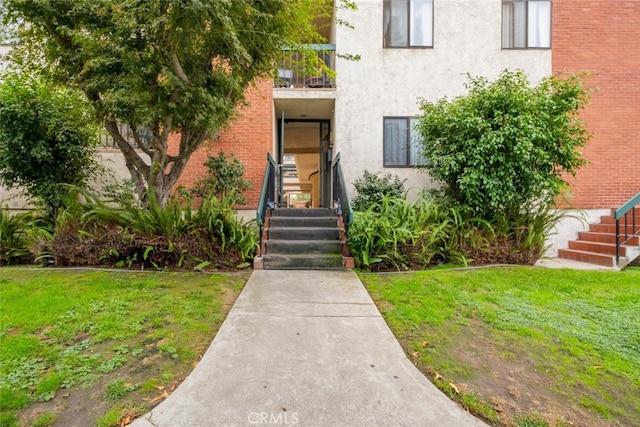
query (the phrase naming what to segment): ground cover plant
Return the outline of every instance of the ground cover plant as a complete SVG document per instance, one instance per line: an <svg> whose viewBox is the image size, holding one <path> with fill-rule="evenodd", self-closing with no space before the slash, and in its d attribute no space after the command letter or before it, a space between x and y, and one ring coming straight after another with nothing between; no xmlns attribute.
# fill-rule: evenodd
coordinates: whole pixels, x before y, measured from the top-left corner
<svg viewBox="0 0 640 427"><path fill-rule="evenodd" d="M621 426L640 425L640 318L640 268L630 268L622 272L557 270L515 266L459 270L434 270L421 272L360 275L393 332L409 357L426 376L449 396L493 425L508 426Z"/></svg>
<svg viewBox="0 0 640 427"><path fill-rule="evenodd" d="M85 266L104 265L122 268L151 269L231 269L248 267L257 247L258 230L249 223L243 223L233 210L238 198L233 191L224 196L209 194L200 200L196 209L192 208L192 199L188 192L179 191L162 207L151 193L144 208L133 194L125 194L106 202L87 191L76 194L73 202L67 202L68 207L59 216L49 248L52 260L58 266Z"/></svg>
<svg viewBox="0 0 640 427"><path fill-rule="evenodd" d="M0 375L0 426L47 425L117 426L142 414L163 400L192 369L206 349L248 277L244 274L216 274L58 270L30 270L4 267L0 272Z"/></svg>

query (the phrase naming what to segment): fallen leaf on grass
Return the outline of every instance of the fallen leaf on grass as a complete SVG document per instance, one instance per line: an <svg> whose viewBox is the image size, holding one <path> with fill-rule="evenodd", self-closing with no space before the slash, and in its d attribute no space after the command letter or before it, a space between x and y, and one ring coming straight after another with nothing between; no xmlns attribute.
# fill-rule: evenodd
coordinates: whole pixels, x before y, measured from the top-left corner
<svg viewBox="0 0 640 427"><path fill-rule="evenodd" d="M429 342L427 341L423 341L422 343L422 347L427 347L429 344Z"/></svg>
<svg viewBox="0 0 640 427"><path fill-rule="evenodd" d="M412 356L415 358L419 357L419 355L420 355L418 351L416 351L412 353Z"/></svg>
<svg viewBox="0 0 640 427"><path fill-rule="evenodd" d="M450 382L448 383L452 390L453 390L457 393L455 394L460 394L460 390L459 389L454 383Z"/></svg>
<svg viewBox="0 0 640 427"><path fill-rule="evenodd" d="M161 394L152 399L150 402L152 404L158 401L165 399L170 395L168 393L165 389Z"/></svg>
<svg viewBox="0 0 640 427"><path fill-rule="evenodd" d="M437 380L441 380L444 378L437 372L435 372L435 379Z"/></svg>

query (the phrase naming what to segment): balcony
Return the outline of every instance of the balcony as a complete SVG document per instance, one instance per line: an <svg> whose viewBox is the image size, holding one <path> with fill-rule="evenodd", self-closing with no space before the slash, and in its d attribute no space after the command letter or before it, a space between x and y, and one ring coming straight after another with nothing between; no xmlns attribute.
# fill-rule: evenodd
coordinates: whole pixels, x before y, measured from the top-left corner
<svg viewBox="0 0 640 427"><path fill-rule="evenodd" d="M283 50L282 58L279 62L277 76L274 80L274 88L287 88L291 89L300 88L322 89L325 88L335 88L335 52L336 48L334 44L315 44L313 45L306 45L306 50L299 50L287 49Z"/></svg>

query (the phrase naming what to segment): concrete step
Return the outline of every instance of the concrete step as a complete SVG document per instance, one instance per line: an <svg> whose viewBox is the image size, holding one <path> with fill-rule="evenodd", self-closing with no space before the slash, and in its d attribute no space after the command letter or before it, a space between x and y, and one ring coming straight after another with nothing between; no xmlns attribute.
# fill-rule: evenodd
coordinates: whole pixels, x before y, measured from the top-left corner
<svg viewBox="0 0 640 427"><path fill-rule="evenodd" d="M614 233L605 233L583 232L579 232L578 236L578 240L584 241L604 243L615 244L616 240L616 237ZM640 236L632 236L627 244L627 245L634 246L640 246Z"/></svg>
<svg viewBox="0 0 640 427"><path fill-rule="evenodd" d="M317 228L337 228L338 224L338 221L336 217L289 217L283 216L285 217L272 217L270 220L270 228L283 227L294 227Z"/></svg>
<svg viewBox="0 0 640 427"><path fill-rule="evenodd" d="M336 209L322 208L275 208L271 213L271 218L278 217L337 217Z"/></svg>
<svg viewBox="0 0 640 427"><path fill-rule="evenodd" d="M340 238L340 233L338 227L329 228L284 227L270 227L268 231L268 240L339 240Z"/></svg>
<svg viewBox="0 0 640 427"><path fill-rule="evenodd" d="M582 251L570 249L558 249L558 257L560 258L599 265L610 267L615 266L615 256L608 255Z"/></svg>
<svg viewBox="0 0 640 427"><path fill-rule="evenodd" d="M616 254L616 244L585 241L569 241L568 246L569 249L586 252L591 252L599 254L614 255ZM626 256L626 250L625 246L620 246L620 256Z"/></svg>
<svg viewBox="0 0 640 427"><path fill-rule="evenodd" d="M599 233L605 233L616 234L616 227L615 223L611 224L607 223L601 224L590 224L589 231ZM629 235L633 234L633 228L632 224L628 224L626 228ZM620 223L620 233L623 234L625 230L624 223Z"/></svg>
<svg viewBox="0 0 640 427"><path fill-rule="evenodd" d="M295 270L334 270L343 268L343 260L340 254L327 255L313 254L302 254L276 255L266 254L263 258L263 265L265 270L284 270L288 269Z"/></svg>
<svg viewBox="0 0 640 427"><path fill-rule="evenodd" d="M608 216L601 216L600 219L600 223L605 224L615 224L616 220L615 220L614 216L606 215ZM633 218L630 210L627 216L627 221L628 225L633 223ZM640 213L636 213L635 222L636 220L636 225L640 225ZM625 220L624 215L620 220L621 225L624 224Z"/></svg>
<svg viewBox="0 0 640 427"><path fill-rule="evenodd" d="M342 242L338 240L279 240L271 239L266 241L266 254L274 254L341 254L342 246Z"/></svg>

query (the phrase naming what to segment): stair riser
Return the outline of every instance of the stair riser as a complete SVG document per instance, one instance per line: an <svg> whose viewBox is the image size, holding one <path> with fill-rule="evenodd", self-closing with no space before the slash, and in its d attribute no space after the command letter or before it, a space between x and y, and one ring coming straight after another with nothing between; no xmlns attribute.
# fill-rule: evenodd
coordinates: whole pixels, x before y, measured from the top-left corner
<svg viewBox="0 0 640 427"><path fill-rule="evenodd" d="M560 258L599 265L610 267L613 267L615 264L615 256L610 256L592 253L586 253L578 251L567 249L559 249L558 254Z"/></svg>
<svg viewBox="0 0 640 427"><path fill-rule="evenodd" d="M338 255L336 256L332 256L298 257L288 257L280 255L277 256L269 255L264 256L264 269L268 270L283 269L338 269L342 268L342 257Z"/></svg>
<svg viewBox="0 0 640 427"><path fill-rule="evenodd" d="M274 228L277 227L295 227L318 228L334 228L338 226L337 218L325 217L276 217L270 219L270 227Z"/></svg>
<svg viewBox="0 0 640 427"><path fill-rule="evenodd" d="M581 241L570 241L568 245L570 249L587 252L591 252L599 254L614 255L616 254L616 245ZM619 250L620 256L626 256L626 248L622 245Z"/></svg>
<svg viewBox="0 0 640 427"><path fill-rule="evenodd" d="M589 230L589 231L599 233L605 233L616 234L616 228L615 224L591 224ZM631 224L626 227L629 235L633 235L633 228ZM624 235L625 228L622 223L620 226L620 233Z"/></svg>
<svg viewBox="0 0 640 427"><path fill-rule="evenodd" d="M339 240L340 236L338 228L329 229L331 228L309 228L305 229L287 228L270 228L268 231L268 235L269 239L282 240Z"/></svg>
<svg viewBox="0 0 640 427"><path fill-rule="evenodd" d="M578 239L583 241L604 243L611 244L616 244L616 238L615 234L604 233L600 233L580 232L578 238ZM634 236L625 244L632 246L640 246L640 236Z"/></svg>
<svg viewBox="0 0 640 427"><path fill-rule="evenodd" d="M616 222L615 218L612 216L602 216L600 219L600 223L603 224L615 224ZM633 223L633 219L631 214L629 213L627 216L627 224L632 225ZM640 225L640 214L636 214L635 221L636 225ZM620 224L623 225L625 221L624 215L620 220Z"/></svg>
<svg viewBox="0 0 640 427"><path fill-rule="evenodd" d="M340 241L280 241L268 240L266 243L266 253L269 254L341 254L342 244Z"/></svg>
<svg viewBox="0 0 640 427"><path fill-rule="evenodd" d="M305 209L283 208L273 210L271 214L272 218L285 217L336 217L337 215L335 209L321 208Z"/></svg>

